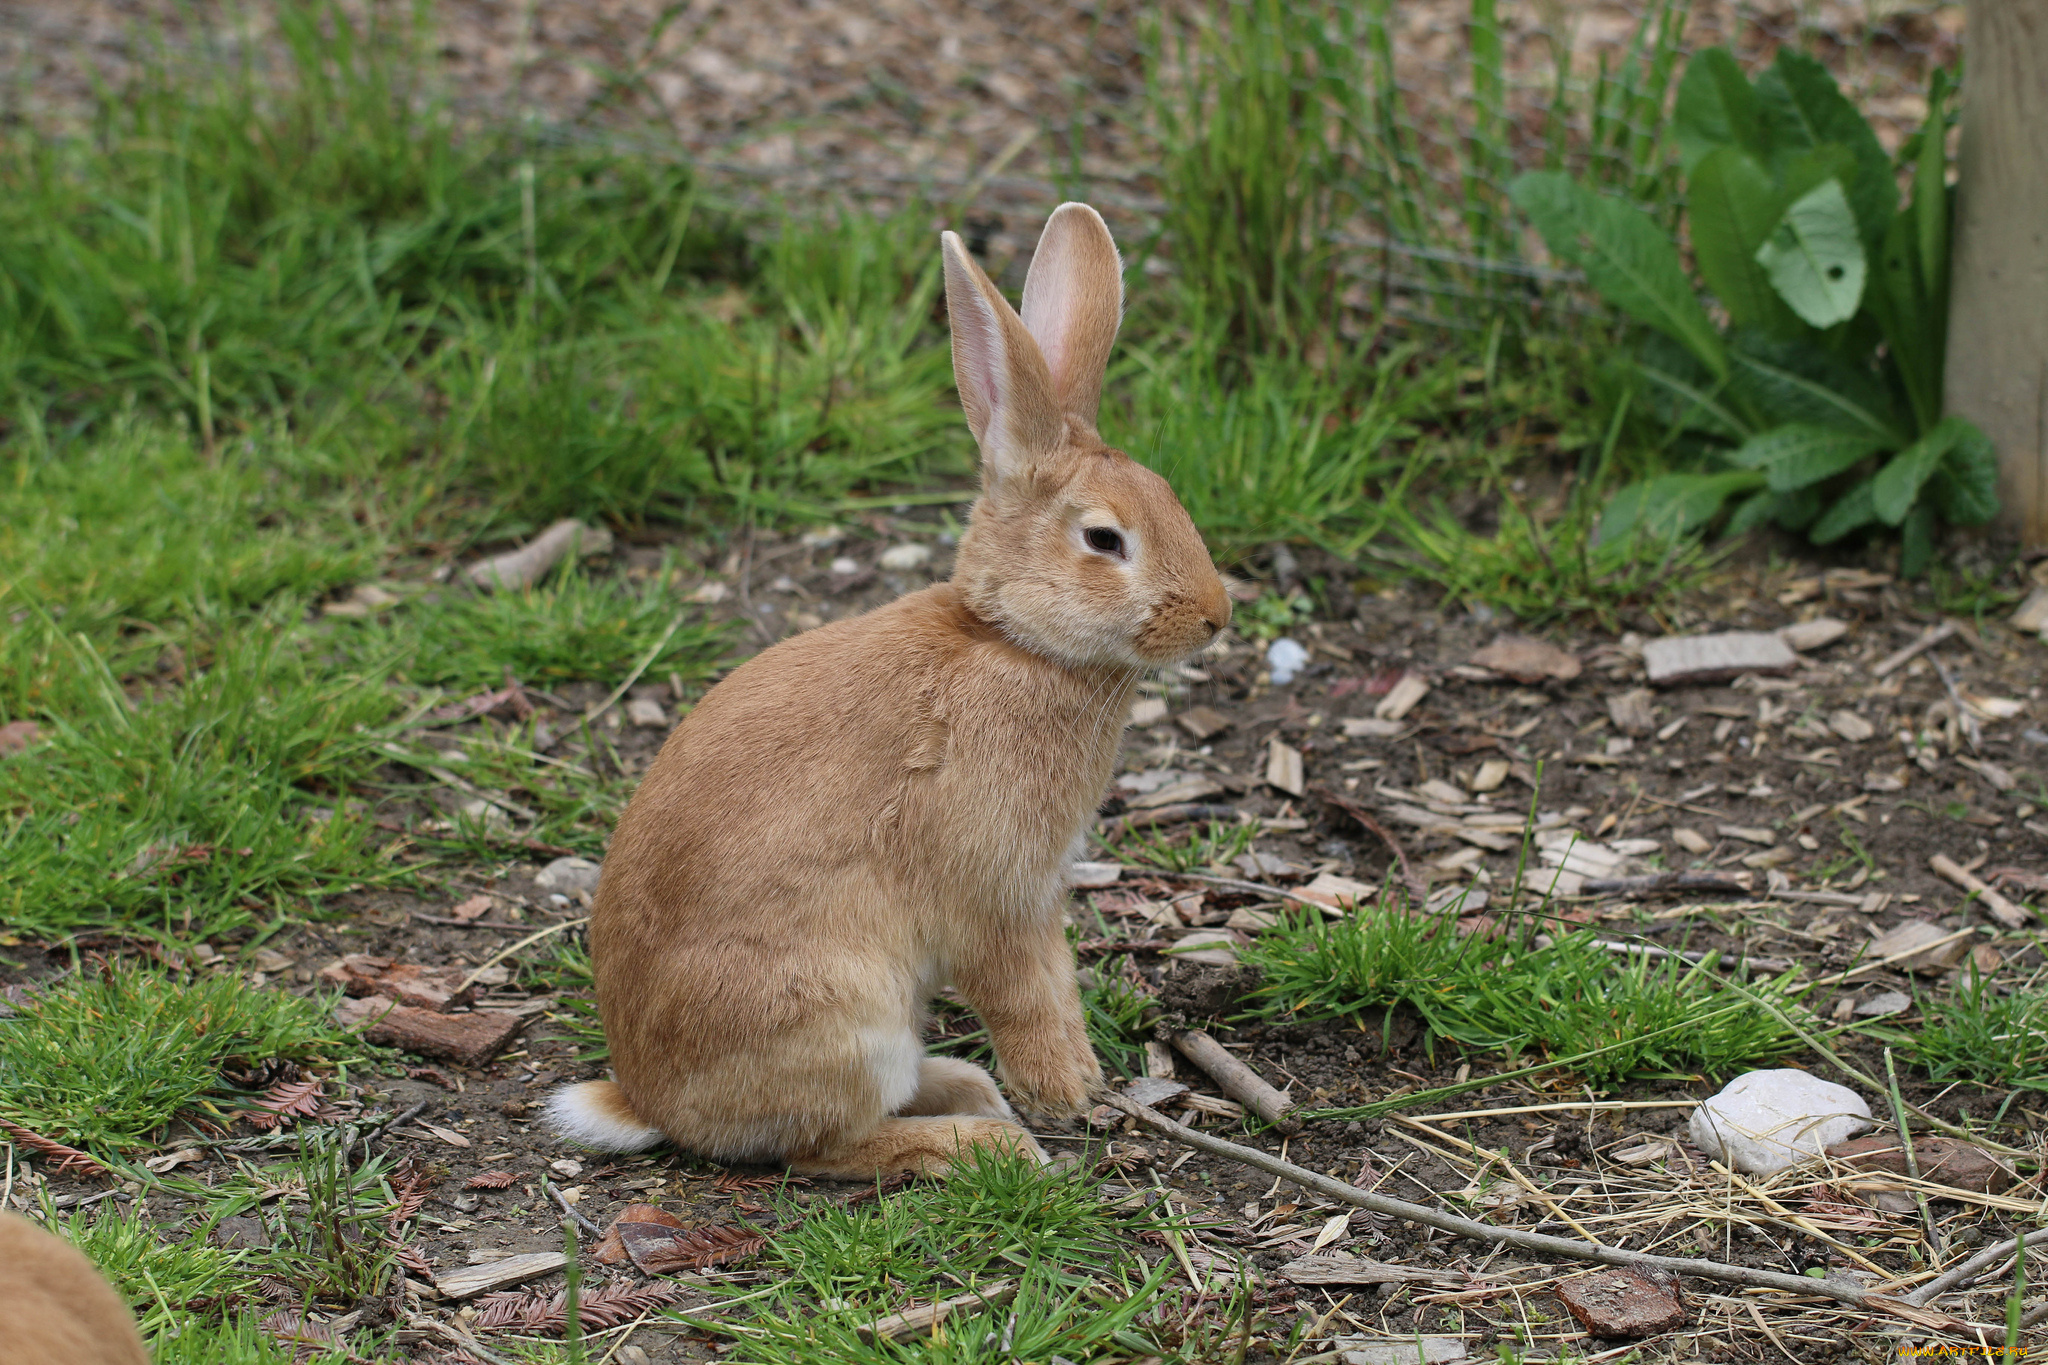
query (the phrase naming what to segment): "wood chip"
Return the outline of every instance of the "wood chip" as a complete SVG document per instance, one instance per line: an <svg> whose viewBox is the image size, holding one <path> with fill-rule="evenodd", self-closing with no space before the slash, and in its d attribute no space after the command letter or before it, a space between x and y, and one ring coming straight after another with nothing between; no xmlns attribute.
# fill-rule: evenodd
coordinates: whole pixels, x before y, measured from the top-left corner
<svg viewBox="0 0 2048 1365"><path fill-rule="evenodd" d="M1345 718L1340 723L1345 738L1389 739L1402 733L1407 728L1401 721L1375 718Z"/></svg>
<svg viewBox="0 0 2048 1365"><path fill-rule="evenodd" d="M1726 681L1746 673L1775 674L1790 673L1798 662L1791 648L1775 634L1760 632L1726 632L1712 635L1665 638L1644 643L1643 658L1649 681L1656 686L1668 686Z"/></svg>
<svg viewBox="0 0 2048 1365"><path fill-rule="evenodd" d="M1859 743L1870 739L1876 732L1875 726L1869 721L1853 711L1841 709L1830 714L1827 724L1830 730L1846 742Z"/></svg>
<svg viewBox="0 0 2048 1365"><path fill-rule="evenodd" d="M1192 777L1173 783L1149 793L1127 799L1126 806L1133 810L1146 810L1174 805L1198 803L1209 797L1220 795L1226 790L1218 783L1206 777Z"/></svg>
<svg viewBox="0 0 2048 1365"><path fill-rule="evenodd" d="M339 986L350 996L378 996L417 1008L442 1012L470 1002L475 988L463 986L464 972L460 967L431 968L367 954L351 954L324 967L318 974L320 981Z"/></svg>
<svg viewBox="0 0 2048 1365"><path fill-rule="evenodd" d="M1148 1040L1143 1047L1146 1076L1151 1079L1172 1080L1175 1075L1174 1053L1170 1046L1155 1040Z"/></svg>
<svg viewBox="0 0 2048 1365"><path fill-rule="evenodd" d="M1462 1272L1389 1264L1343 1253L1302 1256L1281 1266L1274 1273L1280 1278L1298 1285L1359 1285L1419 1283L1463 1285L1471 1278Z"/></svg>
<svg viewBox="0 0 2048 1365"><path fill-rule="evenodd" d="M1136 1103L1156 1107L1168 1100L1188 1092L1188 1086L1180 1081L1162 1077L1147 1076L1132 1079L1123 1088L1125 1094Z"/></svg>
<svg viewBox="0 0 2048 1365"><path fill-rule="evenodd" d="M396 1004L379 997L344 999L335 1010L336 1022L351 1029L369 1024L364 1035L370 1042L396 1047L425 1056L446 1058L464 1065L481 1065L503 1048L520 1029L523 1019L510 1011L486 1010L448 1014Z"/></svg>
<svg viewBox="0 0 2048 1365"><path fill-rule="evenodd" d="M1305 768L1302 753L1275 736L1268 740L1265 780L1268 784L1295 798L1305 795Z"/></svg>
<svg viewBox="0 0 2048 1365"><path fill-rule="evenodd" d="M1525 684L1533 684L1548 679L1568 681L1579 676L1583 666L1579 657L1544 641L1517 634L1505 634L1471 656L1471 662Z"/></svg>
<svg viewBox="0 0 2048 1365"><path fill-rule="evenodd" d="M1591 1335L1603 1338L1640 1338L1676 1329L1686 1323L1685 1309L1672 1292L1640 1272L1622 1268L1607 1268L1567 1279L1556 1285L1556 1296Z"/></svg>
<svg viewBox="0 0 2048 1365"><path fill-rule="evenodd" d="M512 1256L482 1265L457 1268L435 1278L434 1287L444 1298L461 1300L563 1269L568 1260L561 1252L541 1252Z"/></svg>
<svg viewBox="0 0 2048 1365"><path fill-rule="evenodd" d="M1607 699L1607 710L1614 725L1625 735L1639 738L1650 734L1656 727L1653 692L1646 688L1638 688L1623 693L1611 694Z"/></svg>
<svg viewBox="0 0 2048 1365"><path fill-rule="evenodd" d="M1842 638L1850 629L1849 624L1838 619L1823 616L1779 628L1777 635L1795 651L1803 653L1822 648Z"/></svg>
<svg viewBox="0 0 2048 1365"><path fill-rule="evenodd" d="M906 1341L929 1336L952 1315L964 1312L971 1313L986 1306L993 1307L1007 1304L1016 1294L1016 1281L1005 1280L994 1282L983 1288L875 1320L856 1329L861 1341L871 1345L881 1340Z"/></svg>
<svg viewBox="0 0 2048 1365"><path fill-rule="evenodd" d="M1141 698L1132 705L1129 715L1129 724L1134 727L1148 727L1166 719L1169 711L1168 703L1162 698Z"/></svg>
<svg viewBox="0 0 2048 1365"><path fill-rule="evenodd" d="M1904 970L1936 975L1956 965L1968 952L1967 936L1955 934L1925 920L1907 919L1872 940L1865 951L1866 960L1873 962L1892 960L1892 965Z"/></svg>
<svg viewBox="0 0 2048 1365"><path fill-rule="evenodd" d="M1376 706L1374 712L1375 717L1382 720L1401 720L1430 692L1430 683L1422 675L1411 672L1404 674Z"/></svg>
<svg viewBox="0 0 2048 1365"><path fill-rule="evenodd" d="M2035 587L2010 618L2010 623L2014 629L2027 632L2048 633L2048 586Z"/></svg>
<svg viewBox="0 0 2048 1365"><path fill-rule="evenodd" d="M1511 763L1504 759L1491 759L1483 762L1475 773L1470 785L1470 791L1476 794L1490 793L1503 785L1510 772Z"/></svg>
<svg viewBox="0 0 2048 1365"><path fill-rule="evenodd" d="M1176 723L1198 742L1204 742L1233 727L1234 723L1230 718L1209 706L1195 706L1176 718Z"/></svg>
<svg viewBox="0 0 2048 1365"><path fill-rule="evenodd" d="M1323 873L1301 888L1297 894L1333 909L1343 910L1370 899L1377 893L1377 887L1332 873Z"/></svg>
<svg viewBox="0 0 2048 1365"><path fill-rule="evenodd" d="M659 701L651 698L634 698L625 703L624 711L628 723L637 728L664 730L670 725L669 717Z"/></svg>
<svg viewBox="0 0 2048 1365"><path fill-rule="evenodd" d="M1070 865L1067 880L1069 885L1076 888L1100 888L1115 884L1120 878L1122 869L1119 864L1098 862L1077 862Z"/></svg>
<svg viewBox="0 0 2048 1365"><path fill-rule="evenodd" d="M1775 845L1778 841L1776 833L1771 829L1760 827L1747 827L1724 824L1717 827L1717 832L1720 836L1767 847Z"/></svg>
<svg viewBox="0 0 2048 1365"><path fill-rule="evenodd" d="M1712 843L1705 836L1688 827L1674 827L1670 832L1673 841L1689 852L1698 855L1704 855L1712 849Z"/></svg>
<svg viewBox="0 0 2048 1365"><path fill-rule="evenodd" d="M1943 854L1934 854L1929 861L1929 866L1935 873L1966 891L1975 893L1987 911L2002 925L2008 928L2021 928L2032 916L2032 912L2014 903Z"/></svg>

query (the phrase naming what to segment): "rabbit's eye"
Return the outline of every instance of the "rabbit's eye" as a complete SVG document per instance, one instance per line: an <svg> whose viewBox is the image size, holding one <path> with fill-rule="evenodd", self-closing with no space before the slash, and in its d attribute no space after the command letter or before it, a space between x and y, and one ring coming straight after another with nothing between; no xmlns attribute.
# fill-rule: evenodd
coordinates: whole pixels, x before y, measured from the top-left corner
<svg viewBox="0 0 2048 1365"><path fill-rule="evenodd" d="M1117 531L1107 528L1097 527L1087 529L1084 534L1084 541L1090 548L1102 553L1123 557L1125 553L1125 544L1122 536Z"/></svg>

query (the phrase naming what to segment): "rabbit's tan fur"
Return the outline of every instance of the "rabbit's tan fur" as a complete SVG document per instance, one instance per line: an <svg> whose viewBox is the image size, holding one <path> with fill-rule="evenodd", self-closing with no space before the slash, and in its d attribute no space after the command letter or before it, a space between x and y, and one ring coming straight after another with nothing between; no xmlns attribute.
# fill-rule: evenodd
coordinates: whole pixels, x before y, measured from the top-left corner
<svg viewBox="0 0 2048 1365"><path fill-rule="evenodd" d="M69 1243L10 1212L0 1211L0 1365L149 1365L130 1310L83 1254Z"/></svg>
<svg viewBox="0 0 2048 1365"><path fill-rule="evenodd" d="M604 866L590 928L597 992L617 1078L558 1091L550 1108L557 1131L593 1146L628 1151L667 1139L712 1159L786 1163L800 1173L859 1179L898 1169L942 1171L966 1144L1041 1152L979 1066L925 1056L919 1035L927 1000L951 983L987 1024L1005 1086L1028 1112L1073 1115L1101 1078L1085 1032L1065 926L1064 872L1112 775L1121 731L1139 672L1198 652L1229 620L1229 598L1198 534L1164 479L1102 443L1094 427L1103 374L1122 310L1121 264L1106 227L1090 207L1066 204L1049 221L1027 280L1021 319L950 232L941 241L962 406L982 452L983 483L949 581L787 640L749 661L711 691L673 732L620 822ZM1120 554L1090 543L1089 531L1119 537Z"/></svg>

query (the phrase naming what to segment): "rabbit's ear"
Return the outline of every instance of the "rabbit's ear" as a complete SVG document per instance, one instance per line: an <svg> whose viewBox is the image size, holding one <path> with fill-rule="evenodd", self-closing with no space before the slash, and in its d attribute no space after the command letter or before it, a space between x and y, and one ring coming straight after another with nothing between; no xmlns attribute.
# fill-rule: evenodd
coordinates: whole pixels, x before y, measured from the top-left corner
<svg viewBox="0 0 2048 1365"><path fill-rule="evenodd" d="M1023 293L1022 322L1041 348L1062 413L1094 428L1108 356L1119 327L1123 304L1122 264L1111 234L1097 211L1085 203L1071 202L1061 204L1047 221L1029 270Z"/></svg>
<svg viewBox="0 0 2048 1365"><path fill-rule="evenodd" d="M1040 348L1012 308L968 253L956 233L942 233L942 253L956 383L968 423L982 453L985 480L990 489L1029 472L1034 465L1057 449L1066 429Z"/></svg>

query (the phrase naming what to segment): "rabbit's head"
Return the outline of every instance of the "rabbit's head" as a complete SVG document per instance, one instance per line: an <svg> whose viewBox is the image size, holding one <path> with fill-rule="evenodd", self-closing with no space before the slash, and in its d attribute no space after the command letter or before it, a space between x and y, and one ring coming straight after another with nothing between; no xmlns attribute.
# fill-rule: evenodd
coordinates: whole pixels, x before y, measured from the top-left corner
<svg viewBox="0 0 2048 1365"><path fill-rule="evenodd" d="M1194 524L1163 477L1103 443L1095 427L1104 374L1122 312L1122 264L1107 226L1088 205L1067 202L1050 216L1027 276L1021 318L950 231L941 238L955 373L964 412L981 452L983 487L958 550L953 581L969 609L1026 649L1071 666L1153 667L1183 659L1207 645L1230 620L1230 599Z"/></svg>

